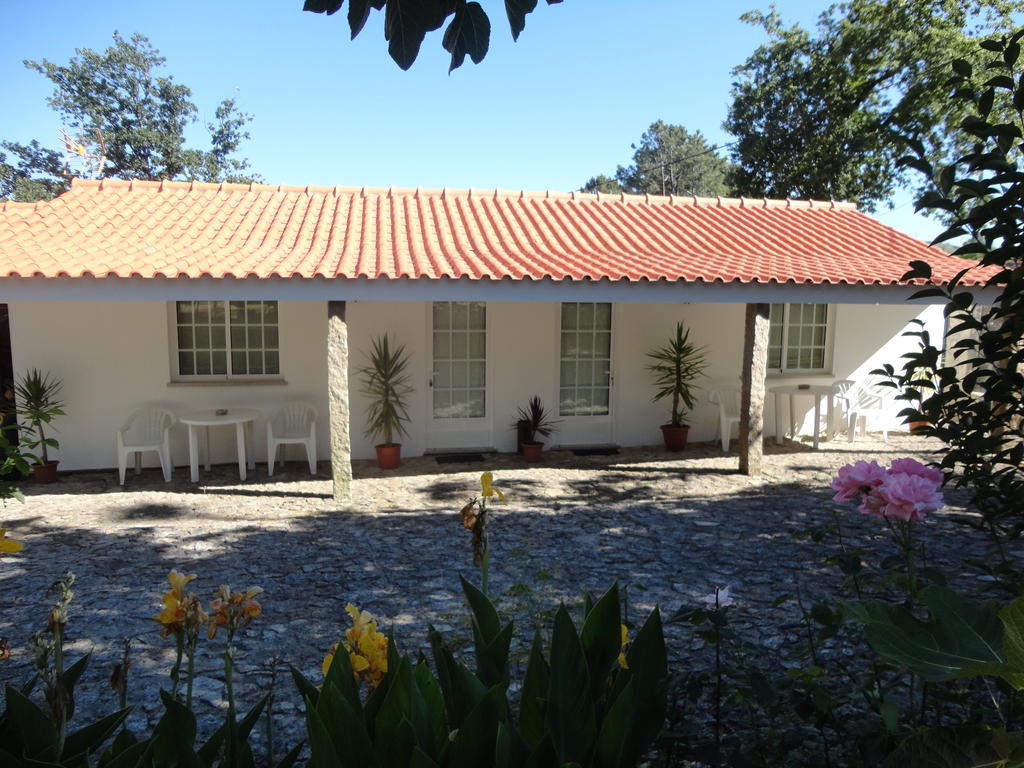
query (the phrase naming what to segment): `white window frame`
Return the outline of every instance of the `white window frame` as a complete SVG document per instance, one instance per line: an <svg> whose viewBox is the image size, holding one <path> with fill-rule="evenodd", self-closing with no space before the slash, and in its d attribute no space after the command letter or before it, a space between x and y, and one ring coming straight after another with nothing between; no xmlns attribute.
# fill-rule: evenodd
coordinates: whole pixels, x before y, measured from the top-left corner
<svg viewBox="0 0 1024 768"><path fill-rule="evenodd" d="M775 302L783 307L780 367L772 367L768 369L769 375L778 377L793 376L822 375L831 375L833 363L833 345L835 329L836 305L818 302L814 303L787 303ZM789 339L789 321L791 308L800 304L806 304L812 306L824 306L826 311L823 367L818 368L809 368L789 367L787 363Z"/></svg>
<svg viewBox="0 0 1024 768"><path fill-rule="evenodd" d="M616 315L614 302L586 301L564 301L558 303L556 307L556 326L558 330L555 348L555 378L556 382L555 397L555 411L559 419L566 419L581 423L588 421L598 423L607 421L611 418L614 405L615 323ZM562 308L569 303L578 306L582 304L590 304L596 306L600 304L607 304L609 308L609 324L610 344L609 349L608 400L606 413L568 414L561 411L563 383L562 379L561 366L564 360L562 356L562 334L565 330L562 324ZM578 355L574 360L578 363L579 359ZM572 389L579 389L575 384ZM597 332L595 327L592 332ZM591 389L595 389L592 384ZM604 387L595 387L599 389Z"/></svg>
<svg viewBox="0 0 1024 768"><path fill-rule="evenodd" d="M177 306L178 301L194 301L189 299L167 301L167 318L170 376L171 382L184 384L193 383L280 383L284 381L281 336L282 319L280 301L269 299L261 299L251 300L265 302L274 301L278 306L278 373L270 374L236 374L231 371L231 338L230 303L236 299L214 300L209 301L223 304L225 315L225 349L228 373L224 374L181 374L179 368Z"/></svg>

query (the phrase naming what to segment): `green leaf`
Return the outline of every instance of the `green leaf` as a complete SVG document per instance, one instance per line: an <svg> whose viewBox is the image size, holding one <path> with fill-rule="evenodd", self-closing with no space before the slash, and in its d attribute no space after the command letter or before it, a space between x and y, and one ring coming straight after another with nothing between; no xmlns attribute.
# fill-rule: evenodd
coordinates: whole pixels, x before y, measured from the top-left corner
<svg viewBox="0 0 1024 768"><path fill-rule="evenodd" d="M449 73L463 64L466 55L468 54L474 63L480 64L489 48L490 23L486 14L478 2L459 2L454 16L443 36L442 45L451 55Z"/></svg>
<svg viewBox="0 0 1024 768"><path fill-rule="evenodd" d="M618 586L615 582L592 608L587 615L580 633L580 642L584 652L589 672L591 694L595 701L605 693L605 682L621 650L620 601Z"/></svg>
<svg viewBox="0 0 1024 768"><path fill-rule="evenodd" d="M194 714L183 704L174 699L168 692L161 690L160 695L166 710L154 730L151 745L153 757L158 764L173 765L179 768L200 768L201 763L194 749L196 734L196 720Z"/></svg>
<svg viewBox="0 0 1024 768"><path fill-rule="evenodd" d="M526 16L536 8L537 0L505 0L506 13L508 18L513 40L518 40L518 37L525 27Z"/></svg>
<svg viewBox="0 0 1024 768"><path fill-rule="evenodd" d="M623 762L623 750L632 720L634 689L632 680L617 695L604 718L598 738L594 762L595 768L619 768L628 764Z"/></svg>
<svg viewBox="0 0 1024 768"><path fill-rule="evenodd" d="M452 768L474 768L491 765L497 737L497 728L504 709L505 695L505 686L498 684L489 689L485 695L467 715L459 728L451 745L448 764Z"/></svg>
<svg viewBox="0 0 1024 768"><path fill-rule="evenodd" d="M312 703L307 698L306 709L307 729L310 745L310 756L307 768L344 768L347 764L342 762L338 755L333 741L326 726ZM338 700L344 703L339 695Z"/></svg>
<svg viewBox="0 0 1024 768"><path fill-rule="evenodd" d="M63 754L65 761L86 757L90 754L95 753L106 740L111 737L132 710L131 706L99 719L90 724L79 729L69 735L66 739Z"/></svg>
<svg viewBox="0 0 1024 768"><path fill-rule="evenodd" d="M305 742L300 741L297 745L284 756L277 764L274 768L293 768L305 745Z"/></svg>
<svg viewBox="0 0 1024 768"><path fill-rule="evenodd" d="M308 699L315 708L320 692L319 688L310 681L294 666L290 666L291 675L300 694L304 699Z"/></svg>
<svg viewBox="0 0 1024 768"><path fill-rule="evenodd" d="M519 730L523 738L531 749L536 749L544 735L544 729L547 691L549 684L549 671L547 662L543 656L541 636L539 629L535 631L521 693Z"/></svg>
<svg viewBox="0 0 1024 768"><path fill-rule="evenodd" d="M492 603L487 596L470 582L460 575L460 581L472 614L471 618L477 662L477 673L484 686L490 687L502 682L508 683L508 653L513 631L512 622L502 628L498 614Z"/></svg>
<svg viewBox="0 0 1024 768"><path fill-rule="evenodd" d="M943 587L929 586L921 591L922 599L929 609L931 620L924 622L917 619L901 606L894 606L881 601L860 601L849 604L851 615L864 624L869 643L878 653L907 667L924 680L938 682L978 673L967 670L973 665L989 662L1004 663L1005 659L999 649L1001 633L998 620L991 608L983 603L966 599Z"/></svg>
<svg viewBox="0 0 1024 768"><path fill-rule="evenodd" d="M940 728L923 729L904 739L883 763L883 768L960 768L968 766L999 766L1001 757L993 745L993 734L976 728L955 726Z"/></svg>
<svg viewBox="0 0 1024 768"><path fill-rule="evenodd" d="M336 756L337 764L345 768L371 768L379 764L366 724L360 710L356 710L333 683L325 683L322 695L316 707L316 714L319 721L333 745L332 750L324 750L324 754ZM311 731L311 747L313 735Z"/></svg>
<svg viewBox="0 0 1024 768"><path fill-rule="evenodd" d="M586 766L594 749L597 732L596 719L589 688L589 674L584 653L572 621L566 608L562 604L555 615L551 647L550 675L546 711L546 723L560 763L576 763Z"/></svg>
<svg viewBox="0 0 1024 768"><path fill-rule="evenodd" d="M633 765L637 763L659 734L663 726L667 709L668 669L667 657L660 611L656 607L649 616L631 644L627 653L628 673L626 677L634 681L634 703L631 726L623 752L623 765Z"/></svg>
<svg viewBox="0 0 1024 768"><path fill-rule="evenodd" d="M447 16L455 11L455 0L390 0L386 3L385 16L385 38L389 43L389 52L392 58L403 70L407 70L415 61L426 32L439 28Z"/></svg>
<svg viewBox="0 0 1024 768"><path fill-rule="evenodd" d="M445 706L444 699L439 683L425 661L419 661L414 670L414 678L425 706L427 721L427 728L431 734L428 739L421 739L420 744L429 756L439 756L445 747L449 731L445 715Z"/></svg>
<svg viewBox="0 0 1024 768"><path fill-rule="evenodd" d="M57 749L58 735L55 725L43 711L16 688L8 684L6 688L6 708L5 713L10 719L21 740L24 756L38 760L51 760L58 759Z"/></svg>

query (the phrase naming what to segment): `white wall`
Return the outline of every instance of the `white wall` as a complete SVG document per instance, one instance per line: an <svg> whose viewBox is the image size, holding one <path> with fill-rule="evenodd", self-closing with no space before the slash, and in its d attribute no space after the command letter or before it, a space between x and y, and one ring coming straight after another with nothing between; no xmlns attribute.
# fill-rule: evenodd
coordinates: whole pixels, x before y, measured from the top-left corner
<svg viewBox="0 0 1024 768"><path fill-rule="evenodd" d="M63 379L67 413L56 425L62 446L55 454L66 470L115 466L114 433L129 413L145 405L161 405L178 413L199 408L255 406L268 417L279 403L297 399L311 401L321 413L319 441L322 460L328 457L326 378L326 306L324 302L284 302L280 303L281 365L286 385L171 385L167 307L164 302L11 302L10 311L15 372L38 366ZM660 440L658 426L667 420L668 403L653 404L645 352L668 339L678 319L690 326L692 340L707 347L709 364L705 388L714 382L737 386L741 368L744 304L615 304L613 314L614 376L612 441L622 445L654 444ZM558 305L549 303L493 303L488 304L489 378L488 444L502 451L514 450L514 412L536 393L554 410L557 406ZM348 302L353 456L360 459L373 456L372 442L363 434L366 403L355 371L365 363L371 337L387 331L411 351L410 377L416 389L410 403L411 429L402 441L404 456L424 453L429 412L429 304L421 302L356 302ZM792 378L799 382L863 379L883 362L896 362L914 341L900 337L910 319L921 315L938 339L942 325L941 308L900 305L838 305L836 311L832 376ZM691 419L693 441L713 440L717 427L717 412L701 391L700 402ZM214 462L235 461L233 431L215 428L211 433ZM187 465L186 429L177 426L172 447L175 465ZM265 418L254 429L257 461L265 461ZM890 425L896 428L899 405L892 404ZM769 404L768 431L774 430L773 410Z"/></svg>

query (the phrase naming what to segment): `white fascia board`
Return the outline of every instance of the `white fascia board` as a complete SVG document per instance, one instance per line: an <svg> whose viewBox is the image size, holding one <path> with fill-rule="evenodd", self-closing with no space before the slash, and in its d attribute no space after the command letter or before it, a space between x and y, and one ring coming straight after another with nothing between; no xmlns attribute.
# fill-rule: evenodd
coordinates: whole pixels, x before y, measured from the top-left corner
<svg viewBox="0 0 1024 768"><path fill-rule="evenodd" d="M914 286L776 284L772 283L719 283L651 281L567 280L458 279L280 278L182 278L0 277L0 302L29 301L106 301L241 300L323 301L330 300L365 301L535 301L539 302L592 301L643 303L683 302L698 303L773 303L902 304L919 288ZM974 289L975 299L989 298L990 291ZM945 303L939 298L919 300L919 303Z"/></svg>

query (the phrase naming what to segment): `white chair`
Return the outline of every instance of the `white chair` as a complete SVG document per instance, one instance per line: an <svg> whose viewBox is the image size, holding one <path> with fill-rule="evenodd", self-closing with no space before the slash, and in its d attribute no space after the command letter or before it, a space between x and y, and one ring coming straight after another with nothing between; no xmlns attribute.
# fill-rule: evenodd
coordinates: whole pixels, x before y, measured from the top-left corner
<svg viewBox="0 0 1024 768"><path fill-rule="evenodd" d="M847 429L849 421L849 414L851 409L850 394L856 388L857 384L854 380L845 379L836 381L832 384L834 392L834 410L833 423L827 426L833 435L837 432Z"/></svg>
<svg viewBox="0 0 1024 768"><path fill-rule="evenodd" d="M738 425L740 421L740 391L736 389L717 389L708 391L708 400L719 407L719 434L723 451L728 451L733 423Z"/></svg>
<svg viewBox="0 0 1024 768"><path fill-rule="evenodd" d="M868 422L872 421L879 422L883 437L883 442L887 442L887 428L885 424L885 400L881 394L864 385L857 385L847 393L848 408L847 413L848 441L852 443L858 430L866 439Z"/></svg>
<svg viewBox="0 0 1024 768"><path fill-rule="evenodd" d="M124 425L116 434L120 486L125 484L127 461L129 454L135 453L135 474L141 474L141 453L151 451L158 453L165 482L171 482L172 468L170 446L170 429L177 422L177 418L170 412L162 408L151 407L137 411L131 415Z"/></svg>
<svg viewBox="0 0 1024 768"><path fill-rule="evenodd" d="M268 422L267 433L267 448L268 476L272 476L274 468L278 446L286 444L301 444L305 446L310 473L315 475L317 461L316 438L316 429L317 411L310 405L300 402L294 402L286 405L276 412Z"/></svg>

